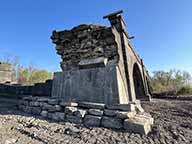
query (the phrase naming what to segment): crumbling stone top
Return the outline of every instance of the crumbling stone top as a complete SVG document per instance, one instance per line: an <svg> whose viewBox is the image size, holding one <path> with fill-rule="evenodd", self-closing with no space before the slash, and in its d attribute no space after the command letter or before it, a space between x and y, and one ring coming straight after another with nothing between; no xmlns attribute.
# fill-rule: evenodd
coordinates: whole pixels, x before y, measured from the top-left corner
<svg viewBox="0 0 192 144"><path fill-rule="evenodd" d="M83 24L70 29L72 30L57 31L53 31L51 38L53 43L56 44L56 48L57 52L61 57L62 59L61 66L63 70L73 69L74 68L78 68L78 64L79 64L81 60L89 59L93 59L101 57L107 58L109 61L112 60L116 59L117 55L117 48L114 36L110 27L108 27L100 25L96 25L90 24L91 25Z"/></svg>

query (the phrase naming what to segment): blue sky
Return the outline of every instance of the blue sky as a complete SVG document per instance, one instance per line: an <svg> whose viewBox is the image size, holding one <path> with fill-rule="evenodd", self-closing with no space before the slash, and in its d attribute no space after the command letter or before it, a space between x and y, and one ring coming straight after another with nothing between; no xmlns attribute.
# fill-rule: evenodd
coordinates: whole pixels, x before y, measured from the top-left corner
<svg viewBox="0 0 192 144"><path fill-rule="evenodd" d="M102 19L102 16L120 9L124 9L124 18L127 25L127 29L130 35L134 35L135 39L132 40L132 44L138 54L142 57L147 68L150 72L157 70L168 70L173 68L192 71L192 0L113 0L37 0L1 0L0 7L0 59L4 58L7 55L12 55L19 56L22 64L27 65L32 64L37 67L51 71L56 71L60 70L59 64L60 58L56 53L55 47L51 42L50 37L53 30L60 30L69 29L79 24L85 23L89 23L109 25L107 20Z"/></svg>

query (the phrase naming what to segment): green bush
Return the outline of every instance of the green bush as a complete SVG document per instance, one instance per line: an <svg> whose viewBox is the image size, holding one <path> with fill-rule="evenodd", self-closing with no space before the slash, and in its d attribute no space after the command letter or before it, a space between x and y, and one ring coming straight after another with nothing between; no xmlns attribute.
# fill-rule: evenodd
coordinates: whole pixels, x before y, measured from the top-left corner
<svg viewBox="0 0 192 144"><path fill-rule="evenodd" d="M192 95L192 87L188 85L189 86L184 86L179 89L177 93L177 95L183 95L187 94L188 95Z"/></svg>

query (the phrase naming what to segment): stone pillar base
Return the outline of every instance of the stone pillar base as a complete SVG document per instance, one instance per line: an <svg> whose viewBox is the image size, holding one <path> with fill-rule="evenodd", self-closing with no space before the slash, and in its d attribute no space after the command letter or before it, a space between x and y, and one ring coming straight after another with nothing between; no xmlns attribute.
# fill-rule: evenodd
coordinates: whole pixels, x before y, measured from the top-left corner
<svg viewBox="0 0 192 144"><path fill-rule="evenodd" d="M127 104L107 105L99 103L81 102L75 103L77 102L67 102L56 99L37 97L24 97L19 103L19 108L25 112L36 115L40 115L46 119L51 119L55 121L71 122L72 123L81 124L87 127L102 127L122 130L124 131L138 133L146 135L150 132L153 125L153 119L150 114L144 112L140 105L139 101L132 103Z"/></svg>

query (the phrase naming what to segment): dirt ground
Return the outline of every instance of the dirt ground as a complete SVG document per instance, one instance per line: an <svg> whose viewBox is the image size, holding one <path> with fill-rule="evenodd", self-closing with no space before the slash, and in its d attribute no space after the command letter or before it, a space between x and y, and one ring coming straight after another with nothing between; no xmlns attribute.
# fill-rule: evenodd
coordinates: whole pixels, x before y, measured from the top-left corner
<svg viewBox="0 0 192 144"><path fill-rule="evenodd" d="M0 144L10 144L14 143L19 144L76 144L89 144L127 144L125 143L134 144L192 144L192 101L166 100L154 99L151 103L147 102L143 103L143 106L146 111L151 113L155 120L154 126L152 130L147 136L143 136L138 134L133 134L121 131L117 131L104 128L88 128L78 125L67 123L57 123L50 121L44 120L39 117L34 118L34 117L25 114L12 108L0 108Z"/></svg>

